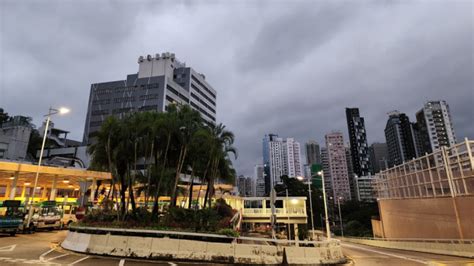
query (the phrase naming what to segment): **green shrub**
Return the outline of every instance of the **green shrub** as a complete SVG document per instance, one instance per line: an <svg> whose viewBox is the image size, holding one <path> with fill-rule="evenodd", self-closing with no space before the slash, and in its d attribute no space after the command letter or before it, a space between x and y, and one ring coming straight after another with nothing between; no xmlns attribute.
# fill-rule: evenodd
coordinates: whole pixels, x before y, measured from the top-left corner
<svg viewBox="0 0 474 266"><path fill-rule="evenodd" d="M227 228L225 229L220 229L217 233L221 235L225 235L231 237L238 237L240 236L239 232L232 230L234 229Z"/></svg>

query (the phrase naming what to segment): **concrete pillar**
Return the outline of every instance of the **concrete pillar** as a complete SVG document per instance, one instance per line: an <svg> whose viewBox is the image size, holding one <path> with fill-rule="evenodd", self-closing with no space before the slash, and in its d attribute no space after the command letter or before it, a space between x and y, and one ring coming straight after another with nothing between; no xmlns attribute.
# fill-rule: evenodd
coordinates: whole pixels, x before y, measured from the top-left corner
<svg viewBox="0 0 474 266"><path fill-rule="evenodd" d="M23 199L25 197L26 189L27 187L24 185L23 184L21 196Z"/></svg>
<svg viewBox="0 0 474 266"><path fill-rule="evenodd" d="M57 190L56 185L57 187L57 177L56 175L53 179L51 191L49 200L53 201L54 200L56 199Z"/></svg>
<svg viewBox="0 0 474 266"><path fill-rule="evenodd" d="M47 198L47 187L43 187L42 189L43 189L41 196L41 200L45 198Z"/></svg>
<svg viewBox="0 0 474 266"><path fill-rule="evenodd" d="M15 172L14 176L14 180L13 178L9 193L9 198L10 200L14 200L16 193L17 184L18 180L19 172ZM24 192L23 190L22 196L24 196Z"/></svg>
<svg viewBox="0 0 474 266"><path fill-rule="evenodd" d="M294 233L295 245L298 246L299 246L299 235L298 224L295 223L294 226Z"/></svg>
<svg viewBox="0 0 474 266"><path fill-rule="evenodd" d="M95 196L95 191L97 187L97 182L95 178L94 178L92 182L92 184L90 188L91 191L90 196L90 200L88 200L92 203L94 202Z"/></svg>
<svg viewBox="0 0 474 266"><path fill-rule="evenodd" d="M7 199L9 198L10 186L11 185L7 183L5 190L5 193L4 198Z"/></svg>

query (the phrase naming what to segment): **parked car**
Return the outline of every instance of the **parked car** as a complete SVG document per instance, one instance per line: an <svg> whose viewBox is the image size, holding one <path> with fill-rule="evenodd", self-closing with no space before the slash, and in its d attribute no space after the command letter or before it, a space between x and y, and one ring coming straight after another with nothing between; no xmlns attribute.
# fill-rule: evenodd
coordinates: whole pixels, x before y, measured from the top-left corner
<svg viewBox="0 0 474 266"><path fill-rule="evenodd" d="M64 227L68 227L71 223L76 222L77 222L76 213L78 206L76 203L65 203L63 204L59 204L59 208L61 212L61 226Z"/></svg>
<svg viewBox="0 0 474 266"><path fill-rule="evenodd" d="M24 222L19 227L23 232L27 232L31 233L36 231L38 229L48 229L46 230L61 229L61 213L57 206L56 201L45 201L34 205L31 209L27 208L25 210ZM28 215L32 215L28 225Z"/></svg>
<svg viewBox="0 0 474 266"><path fill-rule="evenodd" d="M22 202L15 200L6 200L1 204L0 211L0 233L7 233L14 237L19 227L19 225L23 223L23 214L19 209Z"/></svg>

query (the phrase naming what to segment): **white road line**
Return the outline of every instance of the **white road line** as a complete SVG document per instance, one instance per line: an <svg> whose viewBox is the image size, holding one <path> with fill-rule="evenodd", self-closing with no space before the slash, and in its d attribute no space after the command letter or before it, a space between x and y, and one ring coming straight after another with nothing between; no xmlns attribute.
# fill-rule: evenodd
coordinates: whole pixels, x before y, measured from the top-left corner
<svg viewBox="0 0 474 266"><path fill-rule="evenodd" d="M177 266L178 265L172 262L169 262L167 263L173 266Z"/></svg>
<svg viewBox="0 0 474 266"><path fill-rule="evenodd" d="M408 260L416 262L423 264L428 264L428 262L426 261L415 259L409 257L398 255L393 254L380 251L373 250L366 248L361 247L348 244L343 244L341 243L342 246L347 246L351 248L354 248L380 254L384 255L398 258L406 260Z"/></svg>
<svg viewBox="0 0 474 266"><path fill-rule="evenodd" d="M3 252L9 252L14 250L17 245L15 243L14 245L4 246L5 247L0 247L0 251Z"/></svg>
<svg viewBox="0 0 474 266"><path fill-rule="evenodd" d="M39 260L42 261L44 261L44 257L51 252L55 250L54 248L53 248L49 250L39 256Z"/></svg>
<svg viewBox="0 0 474 266"><path fill-rule="evenodd" d="M91 256L87 256L85 257L84 257L80 259L70 263L70 264L67 265L74 265L85 260L89 258Z"/></svg>
<svg viewBox="0 0 474 266"><path fill-rule="evenodd" d="M125 262L125 259L121 259L119 263L119 266L124 266Z"/></svg>
<svg viewBox="0 0 474 266"><path fill-rule="evenodd" d="M64 254L51 258L50 258L45 261L50 261L63 257L70 255L71 254Z"/></svg>

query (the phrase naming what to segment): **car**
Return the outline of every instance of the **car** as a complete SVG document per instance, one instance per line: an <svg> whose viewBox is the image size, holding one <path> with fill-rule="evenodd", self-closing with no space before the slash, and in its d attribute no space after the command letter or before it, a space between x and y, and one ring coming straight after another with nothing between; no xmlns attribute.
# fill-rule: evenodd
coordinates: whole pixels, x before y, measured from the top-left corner
<svg viewBox="0 0 474 266"><path fill-rule="evenodd" d="M22 202L15 200L7 200L2 203L0 210L0 232L9 234L14 237L19 227L23 222L23 214L19 209Z"/></svg>
<svg viewBox="0 0 474 266"><path fill-rule="evenodd" d="M40 203L35 204L30 208L25 208L24 215L24 221L19 227L23 232L28 233L32 233L39 229L44 229L48 230L59 229L62 227L61 220L61 212L57 206L56 201L45 201ZM31 215L31 219L28 219L29 215Z"/></svg>
<svg viewBox="0 0 474 266"><path fill-rule="evenodd" d="M78 206L76 203L62 203L64 204L59 204L59 208L61 212L61 225L64 229L65 226L66 228L72 223L77 222L76 213Z"/></svg>

